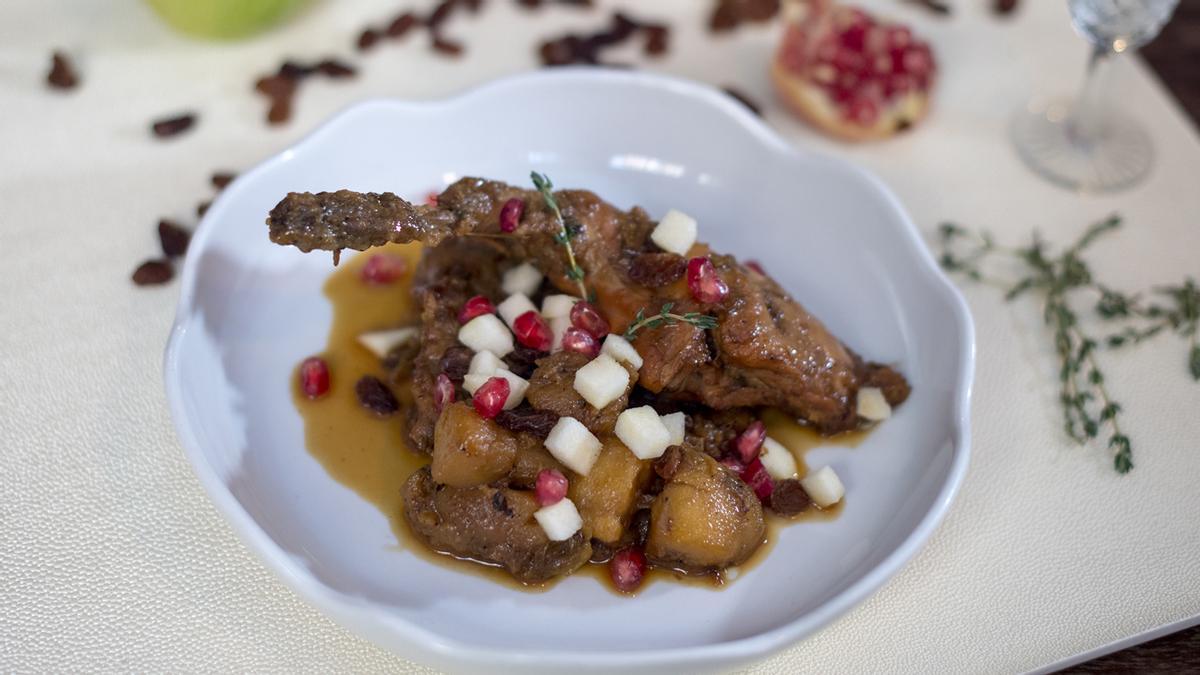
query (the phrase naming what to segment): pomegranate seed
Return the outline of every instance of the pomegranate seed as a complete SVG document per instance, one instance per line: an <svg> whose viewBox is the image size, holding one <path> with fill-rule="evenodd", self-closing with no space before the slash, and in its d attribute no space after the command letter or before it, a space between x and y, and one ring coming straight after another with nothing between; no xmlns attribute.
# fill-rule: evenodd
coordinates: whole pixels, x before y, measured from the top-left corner
<svg viewBox="0 0 1200 675"><path fill-rule="evenodd" d="M502 377L492 377L477 389L473 397L473 405L477 413L485 419L491 419L500 413L510 393L510 386L508 380Z"/></svg>
<svg viewBox="0 0 1200 675"><path fill-rule="evenodd" d="M855 124L866 127L874 125L878 119L879 113L879 106L873 101L864 97L860 97L851 101L845 112L845 118Z"/></svg>
<svg viewBox="0 0 1200 675"><path fill-rule="evenodd" d="M596 339L601 339L608 335L610 328L608 323L591 303L584 301L579 301L574 304L570 313L570 318L573 325L588 333Z"/></svg>
<svg viewBox="0 0 1200 675"><path fill-rule="evenodd" d="M303 360L298 371L302 390L307 397L314 400L326 394L330 387L330 374L328 366L325 360L319 357L310 357Z"/></svg>
<svg viewBox="0 0 1200 675"><path fill-rule="evenodd" d="M513 324L513 331L519 343L524 346L541 351L549 351L553 341L553 333L542 317L536 311L530 310L517 317Z"/></svg>
<svg viewBox="0 0 1200 675"><path fill-rule="evenodd" d="M618 590L624 593L630 593L636 590L641 584L644 578L647 566L646 559L640 548L632 547L617 552L609 562L609 570L611 579Z"/></svg>
<svg viewBox="0 0 1200 675"><path fill-rule="evenodd" d="M389 254L379 253L371 256L360 272L360 276L363 282L372 285L384 285L393 283L402 278L408 271L408 261L401 257Z"/></svg>
<svg viewBox="0 0 1200 675"><path fill-rule="evenodd" d="M766 436L766 429L762 421L757 420L752 423L736 438L735 445L740 459L743 464L748 464L758 457Z"/></svg>
<svg viewBox="0 0 1200 675"><path fill-rule="evenodd" d="M514 232L519 224L525 208L524 200L518 198L512 198L505 203L500 211L499 224L501 231L508 233Z"/></svg>
<svg viewBox="0 0 1200 675"><path fill-rule="evenodd" d="M687 277L687 284L692 297L699 302L709 304L717 303L724 299L729 291L727 284L719 277L709 257L697 257L688 260Z"/></svg>
<svg viewBox="0 0 1200 675"><path fill-rule="evenodd" d="M770 498L774 489L774 485L773 481L763 465L760 459L756 458L749 463L741 473L741 477L754 491L759 500L764 503L769 503Z"/></svg>
<svg viewBox="0 0 1200 675"><path fill-rule="evenodd" d="M439 192L430 192L426 194L425 203L431 206L438 206Z"/></svg>
<svg viewBox="0 0 1200 675"><path fill-rule="evenodd" d="M567 495L569 486L567 478L560 472L554 469L542 469L536 477L535 494L538 504L543 507L552 505L559 502Z"/></svg>
<svg viewBox="0 0 1200 675"><path fill-rule="evenodd" d="M562 350L581 353L593 358L599 354L601 349L601 344L597 339L587 332L577 327L573 326L565 329L562 340Z"/></svg>
<svg viewBox="0 0 1200 675"><path fill-rule="evenodd" d="M761 275L766 276L766 272L764 268L761 263L756 260L749 260L744 263L746 267Z"/></svg>
<svg viewBox="0 0 1200 675"><path fill-rule="evenodd" d="M433 400L436 411L440 413L446 405L454 402L456 397L456 391L454 383L447 374L443 372L438 374L434 385Z"/></svg>
<svg viewBox="0 0 1200 675"><path fill-rule="evenodd" d="M496 308L489 299L481 295L477 295L467 300L461 308L458 317L459 324L464 324L476 317L485 314L495 314Z"/></svg>

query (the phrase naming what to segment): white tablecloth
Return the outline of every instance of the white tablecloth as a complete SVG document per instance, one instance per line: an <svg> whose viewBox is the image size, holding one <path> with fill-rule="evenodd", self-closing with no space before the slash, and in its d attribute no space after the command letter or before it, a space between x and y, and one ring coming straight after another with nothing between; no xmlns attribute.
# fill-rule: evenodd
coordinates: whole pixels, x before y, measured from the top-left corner
<svg viewBox="0 0 1200 675"><path fill-rule="evenodd" d="M313 81L301 88L295 121L279 130L263 126L264 102L249 90L255 76L275 69L283 56L351 55L359 27L396 11L396 1L323 2L284 28L250 42L222 45L181 39L157 22L140 2L6 0L0 8L0 512L0 671L119 670L158 671L415 671L419 668L342 630L299 600L247 552L209 504L184 459L168 418L161 381L161 352L174 310L177 287L134 289L127 278L135 264L158 250L153 225L164 214L192 222L212 170L244 168L278 151L336 110L367 96L441 97L501 74L535 67L533 47L538 38L602 23L602 16L559 7L529 19L510 2L492 1L483 20L456 19L449 30L465 38L471 50L460 62L431 56L419 40L377 49L360 62L362 77L348 82ZM991 287L969 287L979 338L972 467L948 518L922 553L877 595L820 633L754 668L753 672L1007 672L1036 668L1200 613L1200 387L1185 376L1183 345L1168 338L1126 354L1102 356L1136 448L1134 473L1118 478L1101 449L1076 447L1062 438L1053 379L1055 360L1035 306L1004 304ZM1136 289L1200 274L1200 148L1195 131L1153 77L1135 60L1119 65L1112 90L1150 128L1159 156L1151 179L1133 191L1110 197L1081 197L1040 182L1021 165L1005 137L1008 115L1031 91L1071 91L1080 79L1086 47L1069 30L1062 2L1027 0L1011 22L991 18L982 2L958 1L948 21L888 0L868 3L910 20L934 42L943 67L937 110L925 126L895 141L846 149L816 137L772 104L764 68L775 32L754 27L713 42L702 29L707 1L621 3L637 15L671 19L676 28L673 50L665 60L638 65L720 84L734 83L768 106L768 120L795 143L833 148L880 173L925 228L948 218L990 228L1011 242L1038 226L1053 241L1066 241L1095 219L1119 210L1128 226L1090 253L1096 268L1117 287ZM84 86L71 94L47 92L42 81L54 46L77 56ZM187 108L200 111L200 124L190 134L163 143L148 136L149 120Z"/></svg>

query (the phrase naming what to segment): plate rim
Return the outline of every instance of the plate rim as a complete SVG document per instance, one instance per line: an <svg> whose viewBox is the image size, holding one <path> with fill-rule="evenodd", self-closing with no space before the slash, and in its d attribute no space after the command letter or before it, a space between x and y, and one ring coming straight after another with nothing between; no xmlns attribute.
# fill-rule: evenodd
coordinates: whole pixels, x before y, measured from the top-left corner
<svg viewBox="0 0 1200 675"><path fill-rule="evenodd" d="M184 384L179 376L180 348L190 325L196 289L198 254L185 257L177 309L164 354L163 377L172 421L189 463L207 494L240 539L264 565L307 602L343 626L396 654L437 663L502 668L539 666L591 671L632 667L691 666L750 662L781 650L816 632L871 596L906 565L925 544L946 515L963 482L970 456L970 408L975 370L975 329L966 299L942 271L898 198L877 176L850 161L821 150L795 147L748 109L716 87L691 80L655 73L588 67L569 67L509 75L434 100L368 99L345 107L295 142L243 173L221 192L194 232L191 249L202 251L225 205L254 176L270 171L362 111L378 108L428 111L466 104L493 91L532 82L592 81L603 86L617 84L666 89L722 111L772 151L791 157L816 156L858 176L881 196L903 225L901 231L910 241L925 272L949 302L961 344L957 355L953 419L953 457L944 483L915 527L893 551L842 591L791 621L748 637L688 647L614 651L491 648L455 641L416 625L367 600L351 597L325 585L283 551L236 499L209 462L184 404ZM398 652L393 638L400 637L412 651Z"/></svg>

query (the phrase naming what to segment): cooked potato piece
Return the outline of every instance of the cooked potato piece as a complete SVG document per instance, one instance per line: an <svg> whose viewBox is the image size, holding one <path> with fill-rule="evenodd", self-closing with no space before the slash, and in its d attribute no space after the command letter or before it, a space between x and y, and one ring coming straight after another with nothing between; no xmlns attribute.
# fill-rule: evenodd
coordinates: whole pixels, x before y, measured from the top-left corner
<svg viewBox="0 0 1200 675"><path fill-rule="evenodd" d="M618 439L610 438L605 441L598 459L586 476L578 475L572 476L569 496L576 505L584 521L585 531L590 531L592 537L606 544L616 544L620 541L632 515L638 496L650 478L652 470L650 461L637 459Z"/></svg>
<svg viewBox="0 0 1200 675"><path fill-rule="evenodd" d="M491 420L482 418L466 402L458 402L446 408L439 417L434 433L434 445L431 468L433 481L454 487L468 487L487 484L506 476L512 468L516 459L518 445L514 435Z"/></svg>
<svg viewBox="0 0 1200 675"><path fill-rule="evenodd" d="M651 505L651 524L645 553L654 563L691 572L711 571L742 563L763 543L765 527L761 505L752 490L741 480L710 457L693 450L684 449L678 470Z"/></svg>

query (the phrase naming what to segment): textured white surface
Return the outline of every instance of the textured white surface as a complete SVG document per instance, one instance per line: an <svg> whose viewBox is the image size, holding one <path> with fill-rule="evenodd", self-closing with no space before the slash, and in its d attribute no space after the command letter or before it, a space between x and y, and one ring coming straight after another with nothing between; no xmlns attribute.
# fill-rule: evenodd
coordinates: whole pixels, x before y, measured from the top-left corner
<svg viewBox="0 0 1200 675"><path fill-rule="evenodd" d="M473 49L460 63L436 59L417 43L375 50L353 83L307 83L297 98L297 120L283 130L264 130L261 100L248 92L253 76L273 69L284 55L307 58L347 53L360 25L395 11L392 2L323 3L286 28L251 43L220 46L182 40L162 29L138 3L7 1L0 12L0 359L5 377L0 402L0 671L42 670L420 672L419 668L353 637L299 601L245 551L203 496L183 458L167 418L160 377L161 350L174 309L175 288L133 289L127 279L134 264L158 250L152 224L163 214L191 221L193 204L208 197L211 170L243 168L277 151L333 111L366 96L436 97L534 63L529 45L540 36L599 22L595 16L557 9L509 31L464 18L452 27ZM825 631L751 670L755 672L1016 671L1032 668L1200 612L1200 492L1194 485L1200 470L1200 389L1184 376L1182 346L1169 340L1105 361L1111 387L1124 403L1138 467L1126 478L1115 477L1099 450L1076 448L1061 439L1052 384L1053 361L1034 307L1004 305L989 287L967 290L978 325L978 353L972 466L954 507L930 545L882 591ZM1012 22L994 22L977 3L956 3L957 16L941 22L883 0L872 4L913 20L931 37L944 65L939 104L925 127L899 140L844 151L884 176L922 226L948 218L987 227L1012 241L1037 225L1055 242L1072 237L1088 222L1117 209L1128 218L1125 230L1096 247L1090 259L1117 287L1140 288L1200 273L1196 133L1139 65L1127 62L1114 73L1113 86L1151 130L1159 153L1156 171L1143 187L1114 197L1082 198L1038 182L1020 164L1004 136L1007 114L1028 92L1073 90L1085 55L1057 2L1027 2ZM703 2L624 3L643 16L680 17L673 53L653 68L716 83L733 83L763 103L770 101L763 64L772 42L770 31L750 30L711 43L700 28ZM85 85L74 94L50 94L42 86L49 50L57 45L76 52ZM163 144L148 138L148 120L182 109L199 109L202 121L192 133ZM831 148L771 105L767 120L798 142ZM492 2L488 19L507 23L522 15L508 3Z"/></svg>

